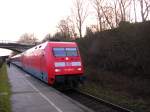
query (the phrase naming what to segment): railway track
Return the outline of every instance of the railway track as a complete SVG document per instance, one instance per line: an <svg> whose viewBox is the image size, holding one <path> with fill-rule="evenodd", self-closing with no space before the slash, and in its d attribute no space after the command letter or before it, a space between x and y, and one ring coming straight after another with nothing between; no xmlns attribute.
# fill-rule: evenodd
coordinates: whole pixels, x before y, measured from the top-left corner
<svg viewBox="0 0 150 112"><path fill-rule="evenodd" d="M132 111L127 109L111 103L107 101L101 99L86 93L76 90L71 90L63 92L64 94L77 101L89 108L96 112L134 112Z"/></svg>

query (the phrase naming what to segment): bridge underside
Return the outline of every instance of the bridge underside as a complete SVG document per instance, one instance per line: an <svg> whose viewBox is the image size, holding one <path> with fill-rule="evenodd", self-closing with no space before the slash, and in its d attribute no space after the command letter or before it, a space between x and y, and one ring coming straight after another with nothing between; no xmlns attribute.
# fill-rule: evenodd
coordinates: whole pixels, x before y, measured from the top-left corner
<svg viewBox="0 0 150 112"><path fill-rule="evenodd" d="M19 53L23 52L28 49L34 46L35 45L26 45L14 43L0 43L0 48L3 48L11 50Z"/></svg>
<svg viewBox="0 0 150 112"><path fill-rule="evenodd" d="M25 51L20 49L19 49L11 47L12 48L6 47L1 47L0 45L0 48L2 48L14 51L20 53Z"/></svg>

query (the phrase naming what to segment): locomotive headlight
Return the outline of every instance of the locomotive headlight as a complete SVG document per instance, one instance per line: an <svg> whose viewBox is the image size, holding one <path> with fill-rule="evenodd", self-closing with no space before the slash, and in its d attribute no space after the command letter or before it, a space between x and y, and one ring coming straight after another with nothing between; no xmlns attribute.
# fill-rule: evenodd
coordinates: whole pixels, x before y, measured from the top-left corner
<svg viewBox="0 0 150 112"><path fill-rule="evenodd" d="M67 58L66 56L65 60L69 60L68 56Z"/></svg>
<svg viewBox="0 0 150 112"><path fill-rule="evenodd" d="M61 69L55 69L55 72L61 72Z"/></svg>
<svg viewBox="0 0 150 112"><path fill-rule="evenodd" d="M81 71L83 69L81 68L77 68L78 71Z"/></svg>
<svg viewBox="0 0 150 112"><path fill-rule="evenodd" d="M55 62L54 65L55 63L55 67L64 67L65 66L65 62Z"/></svg>

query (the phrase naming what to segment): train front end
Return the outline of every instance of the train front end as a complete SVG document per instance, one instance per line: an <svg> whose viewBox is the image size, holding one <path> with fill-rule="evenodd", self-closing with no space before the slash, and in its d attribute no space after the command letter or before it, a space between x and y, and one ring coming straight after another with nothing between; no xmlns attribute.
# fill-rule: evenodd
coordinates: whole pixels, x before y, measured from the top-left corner
<svg viewBox="0 0 150 112"><path fill-rule="evenodd" d="M62 43L58 43L51 47L54 61L53 63L54 65L53 71L54 69L55 83L58 85L64 85L70 87L77 87L79 83L82 83L84 79L83 73L84 71L80 55L79 50L76 43L74 42L66 42Z"/></svg>

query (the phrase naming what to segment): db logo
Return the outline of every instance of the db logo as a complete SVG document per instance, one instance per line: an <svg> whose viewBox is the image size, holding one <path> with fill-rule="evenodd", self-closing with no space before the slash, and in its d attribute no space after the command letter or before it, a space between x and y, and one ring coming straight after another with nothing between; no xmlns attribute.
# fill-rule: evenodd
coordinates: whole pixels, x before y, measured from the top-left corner
<svg viewBox="0 0 150 112"><path fill-rule="evenodd" d="M66 62L66 66L72 66L71 62Z"/></svg>

